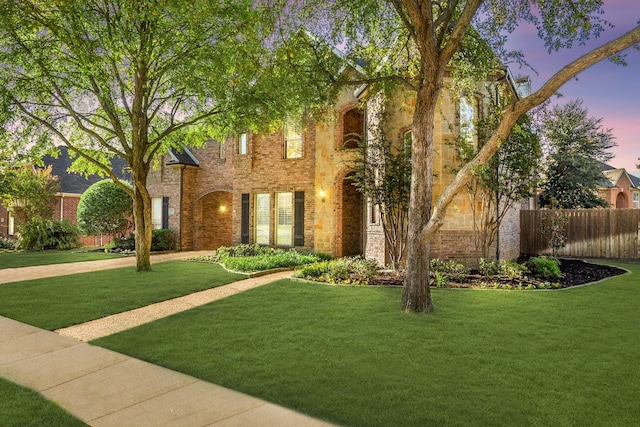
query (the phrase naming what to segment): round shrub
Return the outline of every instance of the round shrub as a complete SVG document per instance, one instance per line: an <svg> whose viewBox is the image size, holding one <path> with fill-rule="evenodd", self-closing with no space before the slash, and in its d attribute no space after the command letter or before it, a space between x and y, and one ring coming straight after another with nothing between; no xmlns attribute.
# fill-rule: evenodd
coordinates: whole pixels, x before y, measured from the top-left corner
<svg viewBox="0 0 640 427"><path fill-rule="evenodd" d="M548 280L552 280L560 278L561 274L559 266L560 264L558 260L550 258L543 256L539 256L530 259L526 264L528 268L534 276L539 278Z"/></svg>

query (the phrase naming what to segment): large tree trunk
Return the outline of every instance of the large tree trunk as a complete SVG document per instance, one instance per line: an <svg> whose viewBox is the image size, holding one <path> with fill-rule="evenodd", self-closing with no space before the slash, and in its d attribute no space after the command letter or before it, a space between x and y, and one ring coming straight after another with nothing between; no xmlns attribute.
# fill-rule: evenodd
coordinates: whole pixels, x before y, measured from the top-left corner
<svg viewBox="0 0 640 427"><path fill-rule="evenodd" d="M403 311L424 312L432 312L433 308L429 285L430 241L424 238L424 230L430 219L432 202L434 141L435 112L443 78L425 78L418 92L412 127L412 169L410 207L408 217L407 265L402 306Z"/></svg>
<svg viewBox="0 0 640 427"><path fill-rule="evenodd" d="M136 263L136 272L151 271L150 257L152 233L151 204L149 194L146 188L146 183L147 173L134 173L134 182L135 180L133 205L134 211Z"/></svg>

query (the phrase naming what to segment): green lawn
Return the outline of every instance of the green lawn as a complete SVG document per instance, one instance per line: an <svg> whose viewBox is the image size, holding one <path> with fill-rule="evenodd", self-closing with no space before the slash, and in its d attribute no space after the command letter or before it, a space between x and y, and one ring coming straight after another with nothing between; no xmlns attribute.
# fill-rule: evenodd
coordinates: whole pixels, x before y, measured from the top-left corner
<svg viewBox="0 0 640 427"><path fill-rule="evenodd" d="M640 426L640 309L640 264L624 265L633 272L592 286L562 291L510 291L434 289L435 312L427 316L400 312L401 289L362 287L339 287L284 280L95 341L93 343L239 390L335 423L352 426L477 426L500 425L534 426Z"/></svg>
<svg viewBox="0 0 640 427"><path fill-rule="evenodd" d="M63 409L54 403L47 400L40 394L32 390L20 386L0 378L0 426L5 427L38 427L45 426L54 427L58 426L62 427L87 426L83 422L72 416Z"/></svg>
<svg viewBox="0 0 640 427"><path fill-rule="evenodd" d="M108 259L110 258L121 257L121 255L101 253L97 252L80 252L76 250L56 251L58 250L51 250L47 251L31 251L9 252L0 252L0 269L56 264Z"/></svg>
<svg viewBox="0 0 640 427"><path fill-rule="evenodd" d="M146 273L137 273L130 267L20 282L0 284L0 315L46 329L52 330L88 321L210 288L227 284L244 278L247 276L227 272L221 267L217 265L179 261L171 261L152 265L153 271Z"/></svg>

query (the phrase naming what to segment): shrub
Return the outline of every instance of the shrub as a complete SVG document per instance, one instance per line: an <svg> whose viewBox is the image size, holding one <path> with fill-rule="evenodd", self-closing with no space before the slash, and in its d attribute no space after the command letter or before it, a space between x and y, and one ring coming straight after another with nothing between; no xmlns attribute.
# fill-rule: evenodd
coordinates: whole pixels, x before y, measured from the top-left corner
<svg viewBox="0 0 640 427"><path fill-rule="evenodd" d="M452 260L445 261L439 258L435 258L429 261L429 266L431 271L440 273L452 278L462 276L469 274L469 269L464 265L459 263Z"/></svg>
<svg viewBox="0 0 640 427"><path fill-rule="evenodd" d="M0 249L14 251L18 249L19 247L19 240L15 239L6 238L0 237Z"/></svg>
<svg viewBox="0 0 640 427"><path fill-rule="evenodd" d="M297 272L295 277L302 277L329 283L350 284L365 284L378 273L379 267L375 261L365 259L359 256L354 257L347 257L334 260L321 262L307 266Z"/></svg>
<svg viewBox="0 0 640 427"><path fill-rule="evenodd" d="M554 279L558 279L561 275L559 264L560 264L558 260L550 258L543 256L539 256L530 259L526 264L529 269L534 276L540 278L550 280Z"/></svg>
<svg viewBox="0 0 640 427"><path fill-rule="evenodd" d="M79 232L76 226L66 219L61 221L45 219L36 214L20 227L20 246L25 249L32 250L65 249L71 249L79 246Z"/></svg>
<svg viewBox="0 0 640 427"><path fill-rule="evenodd" d="M152 238L151 251L165 251L172 250L174 245L174 234L172 230L168 229L157 229L152 231Z"/></svg>
<svg viewBox="0 0 640 427"><path fill-rule="evenodd" d="M151 250L152 252L172 250L174 243L174 235L172 230L168 229L157 229L152 231L152 237ZM131 231L131 234L127 237L113 239L113 249L116 251L131 251L135 250L135 233Z"/></svg>
<svg viewBox="0 0 640 427"><path fill-rule="evenodd" d="M480 258L479 265L478 269L480 274L484 276L495 276L500 274L500 267L498 262L485 259L486 258Z"/></svg>

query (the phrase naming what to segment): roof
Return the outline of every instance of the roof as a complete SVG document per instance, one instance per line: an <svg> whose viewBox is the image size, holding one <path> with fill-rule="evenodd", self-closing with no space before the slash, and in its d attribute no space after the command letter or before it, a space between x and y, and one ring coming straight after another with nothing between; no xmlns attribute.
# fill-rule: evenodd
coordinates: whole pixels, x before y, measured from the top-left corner
<svg viewBox="0 0 640 427"><path fill-rule="evenodd" d="M184 147L182 151L172 149L168 152L169 160L166 164L169 165L180 165L195 166L199 166L199 162L188 148Z"/></svg>
<svg viewBox="0 0 640 427"><path fill-rule="evenodd" d="M612 166L599 161L598 160L598 165L602 171L604 177L600 185L600 188L613 188L617 187L618 181L625 175L627 176L634 187L640 187L640 178L630 174L623 168L616 168Z"/></svg>
<svg viewBox="0 0 640 427"><path fill-rule="evenodd" d="M49 155L44 156L42 159L45 166L51 166L52 170L51 174L58 177L58 181L60 185L60 192L65 193L82 194L88 187L104 178L94 174L87 177L77 173L67 171L73 161L70 157L67 146L61 146L57 147L60 152L59 156L55 158ZM112 168L116 176L123 180L130 181L130 174L126 169L128 165L124 159L115 156L112 162Z"/></svg>

